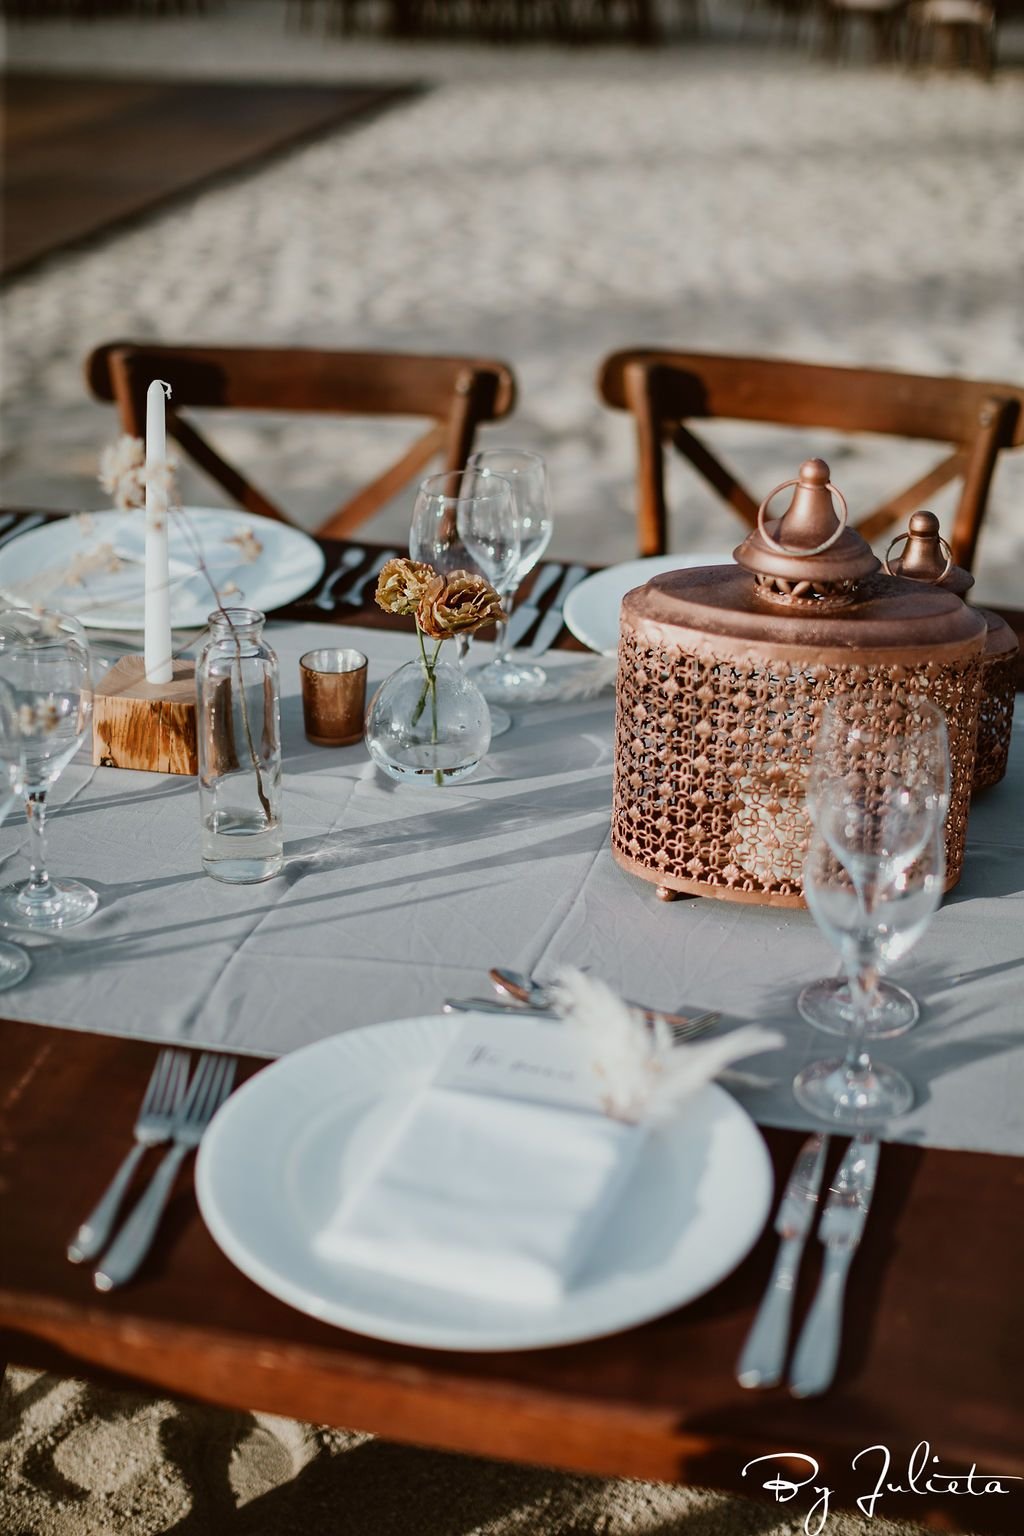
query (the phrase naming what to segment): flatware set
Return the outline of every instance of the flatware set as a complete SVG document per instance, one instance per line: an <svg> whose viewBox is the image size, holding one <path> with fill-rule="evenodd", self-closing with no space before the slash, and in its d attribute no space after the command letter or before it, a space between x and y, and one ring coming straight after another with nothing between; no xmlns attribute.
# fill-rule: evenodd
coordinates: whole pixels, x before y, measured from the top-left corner
<svg viewBox="0 0 1024 1536"><path fill-rule="evenodd" d="M827 1253L816 1293L801 1332L789 1373L790 1392L798 1399L822 1394L832 1385L838 1360L846 1280L869 1213L879 1158L879 1142L867 1133L850 1141L832 1184L818 1228L818 1238ZM740 1385L749 1389L776 1386L783 1378L795 1288L804 1247L815 1220L829 1137L820 1133L809 1138L802 1147L780 1204L774 1227L782 1238L769 1284L735 1370Z"/></svg>
<svg viewBox="0 0 1024 1536"><path fill-rule="evenodd" d="M95 1208L77 1230L66 1252L72 1263L90 1262L106 1251L100 1266L94 1274L94 1286L104 1292L115 1288L133 1277L149 1251L178 1171L187 1154L197 1148L203 1133L234 1087L236 1060L203 1052L189 1077L190 1058L185 1051L166 1049L158 1055L133 1131L134 1144ZM117 1215L146 1149L169 1143L169 1148L112 1244L111 1237Z"/></svg>

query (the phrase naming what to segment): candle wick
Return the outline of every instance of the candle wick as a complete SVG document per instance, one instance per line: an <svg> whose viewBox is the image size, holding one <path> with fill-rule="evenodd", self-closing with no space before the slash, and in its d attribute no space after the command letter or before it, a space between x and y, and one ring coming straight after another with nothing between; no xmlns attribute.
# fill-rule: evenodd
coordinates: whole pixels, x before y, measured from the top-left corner
<svg viewBox="0 0 1024 1536"><path fill-rule="evenodd" d="M170 384L163 380L155 380L152 382L159 384L164 392L167 399L170 399L172 394L172 389Z"/></svg>

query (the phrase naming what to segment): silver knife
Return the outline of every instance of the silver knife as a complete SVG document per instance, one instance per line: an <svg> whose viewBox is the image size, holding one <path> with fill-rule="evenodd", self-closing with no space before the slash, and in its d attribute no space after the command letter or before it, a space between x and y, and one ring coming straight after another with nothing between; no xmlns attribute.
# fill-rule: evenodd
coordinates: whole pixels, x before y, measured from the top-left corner
<svg viewBox="0 0 1024 1536"><path fill-rule="evenodd" d="M828 1142L826 1134L810 1136L801 1148L776 1215L775 1230L781 1238L771 1278L737 1364L736 1375L740 1385L746 1388L769 1387L778 1384L782 1379L788 1341L794 1290L805 1243L816 1213Z"/></svg>
<svg viewBox="0 0 1024 1536"><path fill-rule="evenodd" d="M369 589L375 582L386 564L398 556L398 550L390 549L378 555L366 573L360 577L332 601L331 608L335 608L340 604L360 606L364 600Z"/></svg>
<svg viewBox="0 0 1024 1536"><path fill-rule="evenodd" d="M838 1171L821 1220L818 1235L826 1250L824 1267L815 1298L801 1334L790 1373L790 1390L799 1399L823 1393L832 1383L838 1359L844 1294L847 1275L867 1218L876 1177L880 1146L875 1138L866 1135L851 1142Z"/></svg>
<svg viewBox="0 0 1024 1536"><path fill-rule="evenodd" d="M530 655L539 656L546 652L557 636L562 626L562 612L564 603L572 588L590 574L587 567L575 564L567 570L552 602L541 621L533 644L530 648Z"/></svg>
<svg viewBox="0 0 1024 1536"><path fill-rule="evenodd" d="M507 646L512 649L522 639L539 616L539 601L559 578L565 568L563 564L553 563L545 568L537 577L528 602L514 609L508 623L507 636Z"/></svg>

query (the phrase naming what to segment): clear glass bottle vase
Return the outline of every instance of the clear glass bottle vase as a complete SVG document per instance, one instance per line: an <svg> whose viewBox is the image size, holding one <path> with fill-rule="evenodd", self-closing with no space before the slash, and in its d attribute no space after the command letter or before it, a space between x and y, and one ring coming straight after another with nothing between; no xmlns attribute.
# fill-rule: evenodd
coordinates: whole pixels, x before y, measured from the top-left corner
<svg viewBox="0 0 1024 1536"><path fill-rule="evenodd" d="M256 883L277 875L283 867L283 839L281 810L281 756L278 660L263 636L264 614L252 609L236 608L215 611L209 618L209 637L197 664L199 786L203 867L210 876L229 883Z"/></svg>

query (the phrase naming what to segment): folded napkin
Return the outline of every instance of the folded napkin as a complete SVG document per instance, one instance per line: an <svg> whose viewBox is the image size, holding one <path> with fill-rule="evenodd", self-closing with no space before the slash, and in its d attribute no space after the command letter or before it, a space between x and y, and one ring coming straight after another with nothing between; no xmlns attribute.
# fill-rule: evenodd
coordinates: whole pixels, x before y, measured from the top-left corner
<svg viewBox="0 0 1024 1536"><path fill-rule="evenodd" d="M539 1308L563 1301L631 1171L646 1134L644 1127L616 1121L597 1110L443 1086L435 1081L416 1094L378 1158L348 1192L315 1243L320 1256L497 1303ZM558 1035L557 1048L574 1071L587 1070L571 1032L550 1024L540 1028ZM537 1021L523 1019L519 1069L522 1073ZM508 1041L508 1024L499 1026Z"/></svg>

